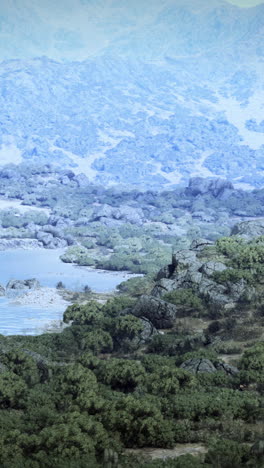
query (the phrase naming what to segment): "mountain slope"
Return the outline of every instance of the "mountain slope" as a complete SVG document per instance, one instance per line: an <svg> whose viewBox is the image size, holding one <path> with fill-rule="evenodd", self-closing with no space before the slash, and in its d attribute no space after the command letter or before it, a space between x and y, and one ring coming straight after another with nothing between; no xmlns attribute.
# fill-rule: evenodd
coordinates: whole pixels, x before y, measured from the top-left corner
<svg viewBox="0 0 264 468"><path fill-rule="evenodd" d="M7 47L0 52L1 57L11 56L21 38L20 56L27 57L45 53L51 57L66 59L90 57L81 61L59 61L43 57L3 61L0 67L1 142L0 155L5 163L8 157L15 162L24 159L43 162L50 161L80 170L96 181L105 184L115 183L160 188L182 182L195 175L227 177L235 183L257 186L263 185L264 132L262 128L264 88L263 83L264 70L263 59L264 5L244 10L222 1L167 0L160 2L153 0L149 3L109 0L105 3L82 0L74 9L70 0L57 3L55 9L28 0L25 4L14 0L6 7L2 7L2 28L0 34ZM78 31L76 25L81 14Z"/></svg>

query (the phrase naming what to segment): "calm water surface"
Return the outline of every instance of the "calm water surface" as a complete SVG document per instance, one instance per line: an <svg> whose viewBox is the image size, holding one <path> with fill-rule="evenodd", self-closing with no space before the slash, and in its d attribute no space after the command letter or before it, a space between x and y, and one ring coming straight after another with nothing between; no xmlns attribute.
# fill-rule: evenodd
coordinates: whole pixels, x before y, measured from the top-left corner
<svg viewBox="0 0 264 468"><path fill-rule="evenodd" d="M0 251L0 284L6 286L7 282L12 279L23 279L36 278L43 287L55 287L58 281L62 281L67 288L78 291L83 289L86 284L96 292L108 292L114 290L119 283L134 275L129 275L121 272L109 272L96 270L86 267L78 267L71 264L66 264L60 261L59 256L63 253L63 249L57 250L47 250L43 249L29 250L19 249L15 250ZM43 307L14 305L7 297L0 297L0 334L6 335L19 334L29 334L33 335L41 333L50 322L61 320L66 306Z"/></svg>

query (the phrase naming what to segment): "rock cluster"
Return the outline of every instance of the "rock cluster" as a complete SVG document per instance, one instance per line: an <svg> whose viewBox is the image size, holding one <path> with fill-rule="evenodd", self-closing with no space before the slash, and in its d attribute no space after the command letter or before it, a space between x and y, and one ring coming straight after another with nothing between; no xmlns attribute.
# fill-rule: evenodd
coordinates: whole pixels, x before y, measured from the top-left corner
<svg viewBox="0 0 264 468"><path fill-rule="evenodd" d="M7 285L6 288L8 290L21 290L38 289L40 288L40 284L39 281L34 278L33 279L19 280L10 280Z"/></svg>
<svg viewBox="0 0 264 468"><path fill-rule="evenodd" d="M243 238L248 241L260 236L264 236L264 219L260 219L256 220L244 221L237 224L232 228L231 235L235 235Z"/></svg>
<svg viewBox="0 0 264 468"><path fill-rule="evenodd" d="M218 178L210 179L211 178L206 179L201 177L194 177L190 179L188 188L186 189L186 193L194 196L207 194L211 194L216 198L220 198L222 199L227 197L231 195L231 194L234 189L232 183L227 180L222 179Z"/></svg>
<svg viewBox="0 0 264 468"><path fill-rule="evenodd" d="M41 286L38 280L34 278L30 279L22 280L12 279L7 283L6 287L0 285L0 296L4 296L7 294L22 292L25 292L31 290L38 290L42 287Z"/></svg>
<svg viewBox="0 0 264 468"><path fill-rule="evenodd" d="M236 374L240 371L234 366L222 362L218 362L214 365L211 360L203 358L199 359L200 358L192 358L182 363L180 367L185 370L186 370L194 374L205 373L213 373L218 371L222 371L226 374L231 376Z"/></svg>
<svg viewBox="0 0 264 468"><path fill-rule="evenodd" d="M214 278L215 272L223 272L227 267L223 262L212 259L204 253L202 256L201 252L211 244L208 242L199 240L192 243L191 248L177 252L173 256L171 264L160 271L157 276L157 282L152 292L152 296L161 298L164 294L179 289L190 289L195 290L198 295L203 297L211 303L221 306L231 303L237 302L240 298L247 290L247 285L245 281L241 280L237 282L224 285L217 282Z"/></svg>
<svg viewBox="0 0 264 468"><path fill-rule="evenodd" d="M156 328L161 329L171 328L175 319L177 315L177 307L159 298L151 296L143 295L136 304L133 309L133 315L139 317L143 317L149 319Z"/></svg>

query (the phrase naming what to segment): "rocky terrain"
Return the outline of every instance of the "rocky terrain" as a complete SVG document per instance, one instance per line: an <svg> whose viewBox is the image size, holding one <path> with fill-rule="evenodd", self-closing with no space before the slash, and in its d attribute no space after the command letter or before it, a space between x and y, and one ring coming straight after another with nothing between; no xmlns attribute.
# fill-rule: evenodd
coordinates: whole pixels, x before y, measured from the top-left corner
<svg viewBox="0 0 264 468"><path fill-rule="evenodd" d="M249 221L238 224L234 227L232 236L220 239L215 243L209 241L205 239L197 239L193 241L189 249L179 250L172 255L172 262L160 270L156 276L154 284L150 288L148 293L141 295L130 312L137 317L146 319L158 330L166 330L160 336L159 347L164 340L164 348L170 353L177 353L182 347L188 351L204 346L226 348L233 340L238 342L241 347L245 341L263 340L264 332L262 316L263 290L263 266L264 252L263 235L254 238L252 234L254 227L259 234L263 228L263 222ZM194 360L184 363L183 368L195 372L217 372L215 366L207 360ZM222 372L235 373L235 368L227 364L223 364ZM180 339L178 327L182 328L182 323L186 319L185 337Z"/></svg>
<svg viewBox="0 0 264 468"><path fill-rule="evenodd" d="M164 189L185 182L192 176L215 176L227 178L235 184L253 188L263 186L262 166L264 146L262 101L263 103L263 4L254 8L242 9L221 0L187 0L142 1L140 6L117 0L100 3L69 0L67 9L60 2L57 6L56 19L51 17L44 3L31 0L24 7L22 15L18 4L3 5L0 16L6 26L0 33L5 48L0 48L1 80L0 102L2 111L2 130L0 136L1 163L29 161L37 163L54 163L63 168L83 172L95 182L108 186L112 183L147 189Z"/></svg>
<svg viewBox="0 0 264 468"><path fill-rule="evenodd" d="M229 235L237 221L249 221L256 219L258 223L264 218L264 190L245 191L235 188L230 181L218 178L191 178L187 186L178 186L176 190L162 191L152 191L125 190L115 187L107 189L99 185L95 185L83 174L77 174L71 170L58 169L56 166L27 164L23 163L17 166L10 164L0 169L0 195L4 204L0 212L0 250L12 248L31 248L66 249L62 261L114 270L128 270L138 273L154 272L170 259L172 249L188 248L194 238L200 237L213 241L222 235ZM253 236L262 232L260 227L255 227L251 223Z"/></svg>

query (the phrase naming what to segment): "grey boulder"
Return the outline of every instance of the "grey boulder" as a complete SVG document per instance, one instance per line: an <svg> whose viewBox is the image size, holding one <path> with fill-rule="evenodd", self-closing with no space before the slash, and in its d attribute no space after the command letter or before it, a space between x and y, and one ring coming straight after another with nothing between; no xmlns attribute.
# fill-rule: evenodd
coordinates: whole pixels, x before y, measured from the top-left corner
<svg viewBox="0 0 264 468"><path fill-rule="evenodd" d="M250 240L260 236L264 235L264 219L258 219L260 220L245 221L237 224L233 227L231 232L231 236L237 235L238 236L247 239L245 240Z"/></svg>
<svg viewBox="0 0 264 468"><path fill-rule="evenodd" d="M132 314L138 317L147 318L157 329L161 329L172 328L173 325L176 318L178 309L175 305L166 302L156 297L152 296L143 295L132 309Z"/></svg>
<svg viewBox="0 0 264 468"><path fill-rule="evenodd" d="M35 289L39 289L40 288L40 284L39 281L34 278L33 279L19 280L10 280L7 285L6 288L8 290L12 289L13 290Z"/></svg>

